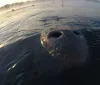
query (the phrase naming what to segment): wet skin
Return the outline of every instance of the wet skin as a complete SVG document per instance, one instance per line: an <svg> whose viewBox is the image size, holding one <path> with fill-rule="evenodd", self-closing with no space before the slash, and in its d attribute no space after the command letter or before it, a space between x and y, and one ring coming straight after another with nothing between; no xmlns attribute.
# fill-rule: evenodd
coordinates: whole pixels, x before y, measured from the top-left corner
<svg viewBox="0 0 100 85"><path fill-rule="evenodd" d="M99 68L98 68L100 64L99 61L100 55L99 51L100 49L97 44L97 46L92 44L93 39L94 41L98 39L98 35L94 35L94 33L99 33L99 30L95 30L89 29L91 30L83 29L82 30L78 29L74 30L62 29L55 30L49 29L50 30L45 30L39 34L34 35L23 40L20 40L12 44L6 46L0 49L0 85L42 85L40 84L47 85L56 85L54 84L63 85L71 85L75 84L80 85L87 85L92 84L99 85L99 80L100 72ZM91 37L92 35L92 39Z"/></svg>

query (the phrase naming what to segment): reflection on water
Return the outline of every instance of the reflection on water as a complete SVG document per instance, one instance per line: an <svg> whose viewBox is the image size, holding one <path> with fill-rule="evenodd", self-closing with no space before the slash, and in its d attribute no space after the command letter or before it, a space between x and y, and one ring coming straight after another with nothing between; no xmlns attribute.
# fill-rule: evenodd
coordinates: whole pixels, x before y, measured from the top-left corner
<svg viewBox="0 0 100 85"><path fill-rule="evenodd" d="M0 48L1 48L5 46L4 42L3 44L0 44Z"/></svg>
<svg viewBox="0 0 100 85"><path fill-rule="evenodd" d="M75 23L75 20L78 20L78 24L74 24L74 26L80 24L82 27L82 25L88 28L89 24L96 25L96 27L99 27L99 21L94 22L93 20L89 21L87 27L85 24L87 23L84 20L87 18L87 17L94 18L99 19L100 17L100 3L92 2L93 1L77 0L62 0L64 1L64 5L62 9L61 2L61 0L55 0L55 4L52 0L50 1L44 1L44 3L41 1L36 3L35 1L35 6L29 6L25 8L20 9L13 12L11 11L8 12L3 14L4 15L0 15L0 43L3 43L5 41L11 41L13 38L13 40L17 38L17 39L22 37L27 34L34 32L41 32L42 29L50 27L52 28L52 27L56 26L57 22L62 23L64 24L62 25L70 25L74 23L69 20L74 20ZM40 20L48 16L60 16L62 17L66 19L59 20L58 21L52 20L56 18L54 17L52 17L51 20L49 18L45 18L48 20L43 24ZM81 19L81 17L76 18L78 19L71 17L73 18L65 18L71 16L81 16L86 17L86 18L82 19ZM84 24L81 24L83 23L84 22ZM1 47L3 46L2 44ZM86 20L88 21L88 19ZM21 37L18 37L19 36Z"/></svg>
<svg viewBox="0 0 100 85"><path fill-rule="evenodd" d="M16 64L12 65L14 66L8 68L8 72L9 71L15 68Z"/></svg>

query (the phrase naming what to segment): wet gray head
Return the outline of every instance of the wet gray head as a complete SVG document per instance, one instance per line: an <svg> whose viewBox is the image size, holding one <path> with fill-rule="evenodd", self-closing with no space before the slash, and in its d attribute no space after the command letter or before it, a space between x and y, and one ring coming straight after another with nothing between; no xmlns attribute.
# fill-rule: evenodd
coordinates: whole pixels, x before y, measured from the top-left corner
<svg viewBox="0 0 100 85"><path fill-rule="evenodd" d="M85 38L81 31L77 29L76 30L64 29L56 29L58 30L52 29L48 29L44 30L41 34L41 42L44 48L48 51L50 55L52 55L53 58L58 58L64 62L66 66L67 65L72 65L70 66L77 65L81 65L86 61L88 54L88 46Z"/></svg>

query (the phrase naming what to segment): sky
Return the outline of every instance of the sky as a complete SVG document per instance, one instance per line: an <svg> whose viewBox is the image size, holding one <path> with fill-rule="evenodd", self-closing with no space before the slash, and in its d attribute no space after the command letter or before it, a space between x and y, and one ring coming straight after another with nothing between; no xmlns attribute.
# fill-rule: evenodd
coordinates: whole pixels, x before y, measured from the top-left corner
<svg viewBox="0 0 100 85"><path fill-rule="evenodd" d="M9 4L17 2L27 1L29 0L0 0L0 6L2 6L6 4Z"/></svg>

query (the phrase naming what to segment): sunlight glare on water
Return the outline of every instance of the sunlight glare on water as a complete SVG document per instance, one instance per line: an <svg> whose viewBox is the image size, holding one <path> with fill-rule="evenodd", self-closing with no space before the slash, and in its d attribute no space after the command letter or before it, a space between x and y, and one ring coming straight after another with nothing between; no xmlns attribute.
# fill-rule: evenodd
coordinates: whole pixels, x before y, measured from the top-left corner
<svg viewBox="0 0 100 85"><path fill-rule="evenodd" d="M6 4L11 4L17 2L24 2L29 0L0 0L0 7Z"/></svg>

